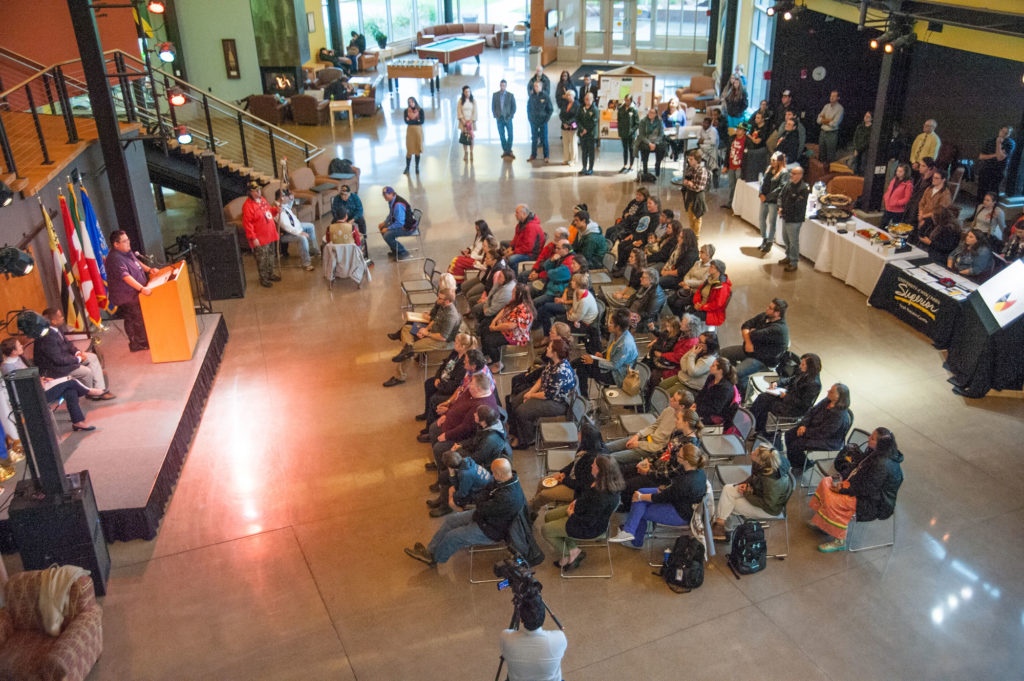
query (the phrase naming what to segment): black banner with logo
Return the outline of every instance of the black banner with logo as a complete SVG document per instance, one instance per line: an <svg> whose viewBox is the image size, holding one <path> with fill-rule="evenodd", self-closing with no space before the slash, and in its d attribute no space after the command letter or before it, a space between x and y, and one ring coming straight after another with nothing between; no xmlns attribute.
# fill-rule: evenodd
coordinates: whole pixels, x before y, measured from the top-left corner
<svg viewBox="0 0 1024 681"><path fill-rule="evenodd" d="M871 306L888 311L917 330L928 336L937 348L944 349L949 347L953 331L962 311L962 306L966 301L958 301L926 285L892 264L887 264L868 301ZM923 264L928 261L921 261L914 264Z"/></svg>

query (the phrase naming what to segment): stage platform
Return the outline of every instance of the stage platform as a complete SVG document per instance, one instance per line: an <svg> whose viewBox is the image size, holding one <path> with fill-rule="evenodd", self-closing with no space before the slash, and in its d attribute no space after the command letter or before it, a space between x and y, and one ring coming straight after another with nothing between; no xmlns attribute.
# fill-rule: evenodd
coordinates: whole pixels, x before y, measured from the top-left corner
<svg viewBox="0 0 1024 681"><path fill-rule="evenodd" d="M82 401L88 424L96 427L95 432L72 432L68 414L62 406L56 412L58 434L67 473L89 470L107 542L154 538L177 480L218 371L228 337L227 327L220 314L197 315L200 335L191 361L153 364L147 352L130 353L120 321L109 321L99 346L110 389L118 398L111 401ZM19 462L18 475L4 483L0 503L0 548L5 552L15 550L8 526L7 508L15 485L25 471L25 462Z"/></svg>

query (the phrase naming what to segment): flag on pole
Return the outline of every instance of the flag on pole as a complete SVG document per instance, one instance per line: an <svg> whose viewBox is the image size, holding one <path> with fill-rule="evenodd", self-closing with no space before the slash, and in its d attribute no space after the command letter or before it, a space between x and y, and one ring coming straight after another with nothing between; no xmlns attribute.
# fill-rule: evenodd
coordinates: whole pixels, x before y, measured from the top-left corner
<svg viewBox="0 0 1024 681"><path fill-rule="evenodd" d="M97 217L84 187L80 188L81 203L81 210L78 223L80 240L83 248L83 252L90 274L96 294L99 307L109 311L109 303L107 295L107 278L104 264L104 260L109 251L99 226Z"/></svg>
<svg viewBox="0 0 1024 681"><path fill-rule="evenodd" d="M61 308L64 314L68 327L72 330L81 332L85 330L85 325L79 314L74 279L60 243L58 239L48 212L40 199L40 206L43 214L45 227L47 231L57 284L57 288L60 292Z"/></svg>
<svg viewBox="0 0 1024 681"><path fill-rule="evenodd" d="M67 201L62 192L59 198L67 242L70 267L73 276L80 288L88 317L97 327L101 322L100 311L89 270L83 254L81 245L76 228L76 222L72 217Z"/></svg>

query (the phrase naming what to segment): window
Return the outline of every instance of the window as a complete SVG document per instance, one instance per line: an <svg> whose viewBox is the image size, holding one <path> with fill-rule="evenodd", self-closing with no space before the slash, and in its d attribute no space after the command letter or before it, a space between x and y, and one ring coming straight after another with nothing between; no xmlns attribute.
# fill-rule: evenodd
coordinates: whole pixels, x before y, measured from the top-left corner
<svg viewBox="0 0 1024 681"><path fill-rule="evenodd" d="M328 47L332 46L332 36L329 18L329 9L328 0L321 0L321 9L322 21L324 29L324 45Z"/></svg>
<svg viewBox="0 0 1024 681"><path fill-rule="evenodd" d="M361 32L361 26L358 0L339 0L340 27L341 33L338 42L346 46L350 40L350 35L352 31Z"/></svg>
<svg viewBox="0 0 1024 681"><path fill-rule="evenodd" d="M759 105L760 101L767 98L768 84L763 77L764 72L771 69L771 61L774 32L774 24L775 18L767 15L766 10L772 4L771 0L755 0L753 9L751 43L748 67L746 71L748 99L752 109L756 109Z"/></svg>
<svg viewBox="0 0 1024 681"><path fill-rule="evenodd" d="M652 13L654 28L654 38L650 47L680 51L702 52L707 50L708 36L710 21L708 14L711 0L645 0L653 5ZM638 0L638 12L644 3ZM638 46L640 37L638 25Z"/></svg>
<svg viewBox="0 0 1024 681"><path fill-rule="evenodd" d="M413 19L415 15L413 5L413 0L389 0L388 4L390 12L391 26L391 31L388 36L390 42L410 39L414 37L413 24Z"/></svg>
<svg viewBox="0 0 1024 681"><path fill-rule="evenodd" d="M466 23L483 23L487 22L485 7L486 5L485 0L459 0L459 16L458 21Z"/></svg>
<svg viewBox="0 0 1024 681"><path fill-rule="evenodd" d="M366 37L368 46L374 45L376 35L381 34L389 36L387 9L387 2L365 2L361 3L363 33Z"/></svg>
<svg viewBox="0 0 1024 681"><path fill-rule="evenodd" d="M520 22L524 22L529 11L526 0L486 0L486 23L498 24L504 26L513 27ZM566 17L562 16L560 20L560 28L569 31ZM572 28L574 34L578 24L578 19L573 11ZM482 17L479 22L485 22Z"/></svg>
<svg viewBox="0 0 1024 681"><path fill-rule="evenodd" d="M418 20L417 31L427 26L437 25L439 16L437 2L436 0L417 0L417 8Z"/></svg>
<svg viewBox="0 0 1024 681"><path fill-rule="evenodd" d="M636 43L638 47L653 47L652 36L652 10L656 0L637 0L636 5L637 14L636 25Z"/></svg>

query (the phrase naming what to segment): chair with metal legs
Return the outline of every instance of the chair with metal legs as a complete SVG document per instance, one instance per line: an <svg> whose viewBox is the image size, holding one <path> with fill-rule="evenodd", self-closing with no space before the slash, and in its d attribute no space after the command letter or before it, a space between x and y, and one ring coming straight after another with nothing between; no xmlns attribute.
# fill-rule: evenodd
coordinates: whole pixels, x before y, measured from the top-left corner
<svg viewBox="0 0 1024 681"><path fill-rule="evenodd" d="M655 543L661 540L669 540L673 541L684 533L688 533L693 536L689 521L683 525L669 525L653 523L644 540L648 545L648 564L652 567L663 567L664 552L660 561L655 562ZM707 483L706 494L704 498L702 513L704 527L705 547L705 560L708 561L716 552L714 543L711 536L711 528L714 503L714 494L710 479Z"/></svg>
<svg viewBox="0 0 1024 681"><path fill-rule="evenodd" d="M474 579L474 558L475 554L501 552L511 554L507 545L503 540L492 544L471 545L468 550L470 559L469 564L469 583L474 584L495 583L501 581L501 578Z"/></svg>
<svg viewBox="0 0 1024 681"><path fill-rule="evenodd" d="M612 559L609 540L608 540L611 528L611 519L610 517L608 527L605 532L597 537L585 540L573 538L577 548L604 548L607 555L608 563L608 570L607 574L602 573L596 574L581 574L575 573L567 574L563 565L560 569L560 576L565 579L611 578L613 574ZM568 554L563 543L562 559L567 558Z"/></svg>
<svg viewBox="0 0 1024 681"><path fill-rule="evenodd" d="M887 520L891 523L891 539L880 543L854 548L854 530L856 527L865 526L875 521L856 522L856 516L848 524L846 545L847 551L852 553L891 546L894 546L896 537L896 529L895 508L893 512Z"/></svg>

